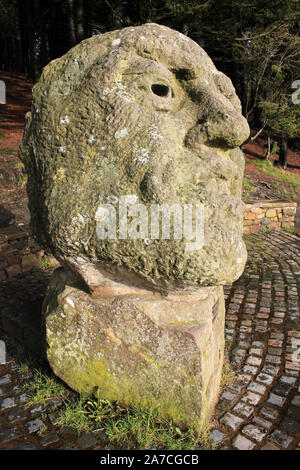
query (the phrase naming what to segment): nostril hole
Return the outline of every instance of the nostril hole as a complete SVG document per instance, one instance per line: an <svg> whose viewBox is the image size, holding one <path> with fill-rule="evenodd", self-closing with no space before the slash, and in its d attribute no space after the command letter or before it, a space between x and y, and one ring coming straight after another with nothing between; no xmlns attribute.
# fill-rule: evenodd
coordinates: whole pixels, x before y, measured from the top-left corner
<svg viewBox="0 0 300 470"><path fill-rule="evenodd" d="M151 87L152 92L156 95L162 97L167 97L169 93L169 87L165 85L159 84L153 84Z"/></svg>

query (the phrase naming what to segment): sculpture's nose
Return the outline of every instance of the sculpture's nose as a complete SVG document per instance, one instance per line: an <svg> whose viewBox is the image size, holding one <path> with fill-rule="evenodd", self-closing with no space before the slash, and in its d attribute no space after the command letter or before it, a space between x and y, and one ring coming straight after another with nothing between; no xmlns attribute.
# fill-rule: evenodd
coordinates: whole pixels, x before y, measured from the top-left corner
<svg viewBox="0 0 300 470"><path fill-rule="evenodd" d="M186 142L189 146L196 146L199 144L206 143L211 146L223 148L234 148L240 146L248 138L250 131L247 121L242 114L239 100L233 88L230 93L223 93L214 87L208 87L206 88L200 87L193 95L193 102L198 106L197 121L194 127L188 131Z"/></svg>

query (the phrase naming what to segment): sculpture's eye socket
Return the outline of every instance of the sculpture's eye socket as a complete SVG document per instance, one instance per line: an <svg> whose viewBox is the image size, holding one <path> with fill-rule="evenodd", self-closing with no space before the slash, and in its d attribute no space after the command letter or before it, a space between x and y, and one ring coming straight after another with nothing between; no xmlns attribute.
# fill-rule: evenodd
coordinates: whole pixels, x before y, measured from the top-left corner
<svg viewBox="0 0 300 470"><path fill-rule="evenodd" d="M168 86L161 84L152 84L151 89L154 94L160 97L168 97L170 93L170 89Z"/></svg>

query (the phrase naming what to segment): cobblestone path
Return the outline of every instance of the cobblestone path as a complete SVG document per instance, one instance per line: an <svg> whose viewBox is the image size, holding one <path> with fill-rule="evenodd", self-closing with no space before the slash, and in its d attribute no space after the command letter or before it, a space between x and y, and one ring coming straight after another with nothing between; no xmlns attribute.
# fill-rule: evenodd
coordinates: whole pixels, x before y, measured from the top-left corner
<svg viewBox="0 0 300 470"><path fill-rule="evenodd" d="M217 406L216 419L217 427L211 431L213 439L221 448L245 450L260 449L271 450L300 448L300 391L299 382L300 360L300 333L299 310L300 280L300 239L283 232L269 232L258 234L248 238L248 262L242 277L231 286L225 288L226 302L226 324L225 335L231 363L237 371L235 380L224 389Z"/></svg>
<svg viewBox="0 0 300 470"><path fill-rule="evenodd" d="M232 285L225 287L226 307L226 349L235 377L222 390L212 422L211 437L217 449L260 450L273 450L300 449L300 324L299 317L300 279L300 238L283 232L269 232L247 236L248 262L242 277ZM103 431L78 436L71 428L60 429L54 425L53 413L47 411L47 407L36 406L26 407L28 399L21 386L29 379L21 371L13 349L9 353L8 362L0 366L0 449L81 449L110 448ZM29 272L20 277L1 283L0 307L13 308L15 313L36 301L37 312L44 294L48 275ZM29 333L26 327L20 334L20 340Z"/></svg>

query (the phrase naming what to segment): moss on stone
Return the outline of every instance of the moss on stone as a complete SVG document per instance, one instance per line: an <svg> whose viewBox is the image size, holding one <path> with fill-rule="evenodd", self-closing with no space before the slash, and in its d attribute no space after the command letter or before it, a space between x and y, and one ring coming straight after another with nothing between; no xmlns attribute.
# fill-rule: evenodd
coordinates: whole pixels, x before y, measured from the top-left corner
<svg viewBox="0 0 300 470"><path fill-rule="evenodd" d="M244 159L238 147L248 136L249 128L241 113L241 107L230 80L217 70L206 54L195 42L164 26L147 24L137 27L114 31L85 40L45 68L39 81L34 87L32 112L27 117L21 152L28 178L28 192L33 230L38 243L78 271L89 285L88 271L77 260L84 255L86 264L126 269L144 281L152 277L152 286L162 290L167 283L168 288L229 284L242 274L246 258L246 251L242 239L243 205L240 201ZM98 207L113 197L117 198L123 195L133 195L149 209L152 204L203 204L205 208L205 231L204 248L192 252L186 251L186 239L152 240L146 246L144 240L100 240L96 234L97 222L95 215ZM167 97L155 96L151 86L160 82L171 89ZM150 52L145 55L144 43Z"/></svg>

